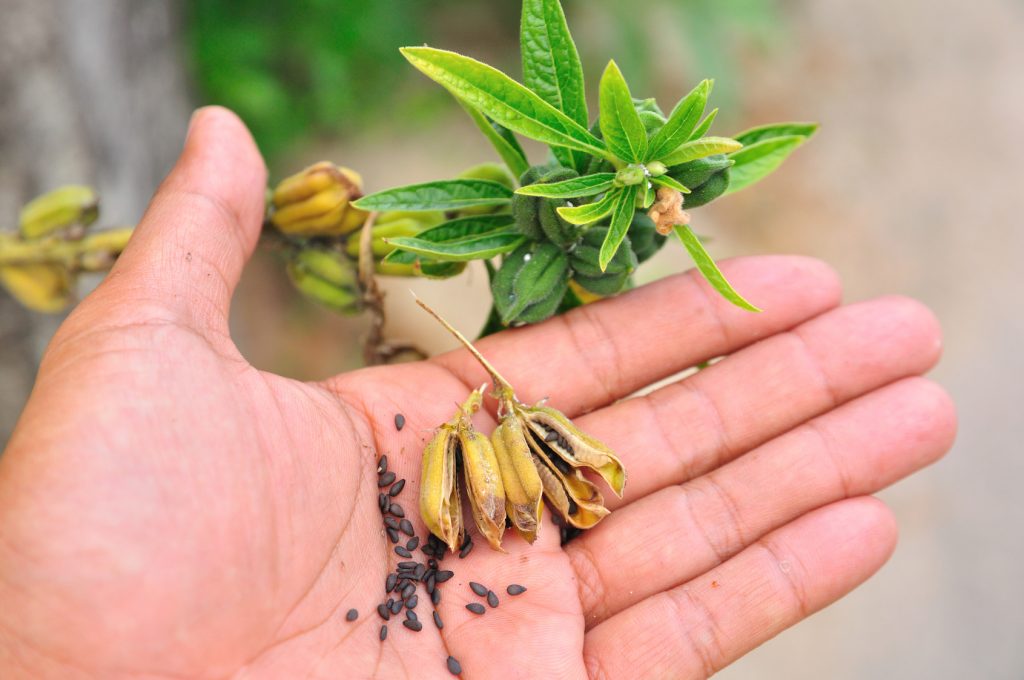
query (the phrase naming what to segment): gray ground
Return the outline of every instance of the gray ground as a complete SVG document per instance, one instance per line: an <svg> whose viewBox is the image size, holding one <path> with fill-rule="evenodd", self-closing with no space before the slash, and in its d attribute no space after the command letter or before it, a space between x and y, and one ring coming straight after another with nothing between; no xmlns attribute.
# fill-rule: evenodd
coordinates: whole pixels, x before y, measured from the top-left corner
<svg viewBox="0 0 1024 680"><path fill-rule="evenodd" d="M778 176L701 215L701 232L713 234L716 255L794 252L822 257L842 272L849 301L894 292L920 297L938 313L946 332L946 355L933 376L951 391L960 409L961 431L954 452L940 464L882 494L899 517L903 538L894 557L880 574L842 602L761 648L721 675L726 678L809 679L920 678L1024 678L1024 586L1020 564L1024 555L1024 507L1017 486L1023 481L1024 325L1019 279L1024 237L1015 213L1024 180L1024 6L1017 0L976 0L970 4L921 0L795 0L784 3L791 26L787 48L751 58L746 82L754 88L749 105L751 122L797 117L822 121L824 131ZM337 352L339 334L359 327L306 309L281 315L273 334L254 332L266 319L267 301L284 299L276 266L265 256L255 263L240 292L234 322L244 350L258 364L309 378L352 365L354 357ZM334 157L364 170L370 186L437 176L436 152L452 173L485 157L482 148L460 144L465 121L458 119L399 150L404 176L394 176L394 155L382 159L380 138L348 142ZM466 328L480 321L485 307L479 271L474 278L419 286L435 300L457 294ZM430 348L446 347L447 340L421 328L402 283L391 297L397 333L418 337ZM662 273L677 266L678 255L657 260Z"/></svg>

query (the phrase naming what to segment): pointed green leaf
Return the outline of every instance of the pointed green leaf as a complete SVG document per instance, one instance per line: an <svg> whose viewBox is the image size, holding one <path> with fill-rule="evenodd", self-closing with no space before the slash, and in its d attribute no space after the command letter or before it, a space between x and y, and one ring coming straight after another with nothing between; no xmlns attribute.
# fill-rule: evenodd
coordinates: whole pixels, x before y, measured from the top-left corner
<svg viewBox="0 0 1024 680"><path fill-rule="evenodd" d="M622 189L608 191L603 198L595 202L573 207L560 207L556 209L558 215L571 224L584 225L592 223L605 217L611 213L614 207L616 200Z"/></svg>
<svg viewBox="0 0 1024 680"><path fill-rule="evenodd" d="M461 106L465 109L479 129L490 142L514 176L518 178L528 170L529 164L525 153L514 136L505 128L493 122L484 115L462 100L458 100Z"/></svg>
<svg viewBox="0 0 1024 680"><path fill-rule="evenodd" d="M807 123L794 122L790 123L779 123L760 126L749 129L734 137L746 146L766 139L784 136L801 136L809 139L817 130L819 126L815 123Z"/></svg>
<svg viewBox="0 0 1024 680"><path fill-rule="evenodd" d="M667 175L651 179L652 183L658 186L670 188L685 194L691 193L691 190L673 178Z"/></svg>
<svg viewBox="0 0 1024 680"><path fill-rule="evenodd" d="M528 185L518 189L516 193L525 195L549 198L574 198L590 196L602 193L613 187L616 175L612 173L595 173L558 182L544 184L540 183Z"/></svg>
<svg viewBox="0 0 1024 680"><path fill-rule="evenodd" d="M661 160L665 165L671 167L713 155L733 152L742 148L742 144L729 138L709 136L693 140L685 143Z"/></svg>
<svg viewBox="0 0 1024 680"><path fill-rule="evenodd" d="M619 248L629 228L636 210L636 199L641 188L638 184L623 188L616 198L614 205L608 233L601 247L599 257L599 264L601 271L605 270Z"/></svg>
<svg viewBox="0 0 1024 680"><path fill-rule="evenodd" d="M397 237L385 240L401 249L390 253L383 261L398 264L410 264L423 259L451 261L478 259L514 249L520 243L509 236L523 238L515 229L513 216L507 214L464 217L446 222L421 232L414 237ZM495 248L499 249L491 254L486 254Z"/></svg>
<svg viewBox="0 0 1024 680"><path fill-rule="evenodd" d="M599 92L600 114L600 127L603 138L610 151L621 160L637 163L643 160L647 147L646 129L636 110L628 86L614 61L610 61L601 79Z"/></svg>
<svg viewBox="0 0 1024 680"><path fill-rule="evenodd" d="M602 157L606 152L604 144L581 125L550 105L533 92L494 68L468 57L452 52L425 47L407 47L401 49L402 54L420 71L443 86L453 94L506 128L545 143L579 150Z"/></svg>
<svg viewBox="0 0 1024 680"><path fill-rule="evenodd" d="M699 122L705 108L712 84L711 80L704 80L699 84L677 104L667 121L650 140L645 160L659 160L673 151L690 139Z"/></svg>
<svg viewBox="0 0 1024 680"><path fill-rule="evenodd" d="M763 139L728 156L735 163L730 170L730 183L726 193L730 194L755 183L774 171L792 152L806 141L806 137L793 135Z"/></svg>
<svg viewBox="0 0 1024 680"><path fill-rule="evenodd" d="M706 135L712 124L717 116L719 109L716 108L712 110L698 126L690 136L690 140L696 140Z"/></svg>
<svg viewBox="0 0 1024 680"><path fill-rule="evenodd" d="M558 0L524 0L523 4L520 36L524 84L542 99L582 126L587 127L589 119L585 97L584 74L577 50ZM582 172L586 158L582 152L552 149L563 164Z"/></svg>
<svg viewBox="0 0 1024 680"><path fill-rule="evenodd" d="M761 310L743 298L731 285L726 279L714 261L707 252L694 232L686 225L675 225L674 231L689 253L701 274L723 297L737 306L752 312L760 312Z"/></svg>
<svg viewBox="0 0 1024 680"><path fill-rule="evenodd" d="M398 187L367 195L352 204L358 208L369 211L396 210L418 211L455 210L476 206L496 206L508 203L513 192L507 187L497 182L486 180L464 179L453 179Z"/></svg>

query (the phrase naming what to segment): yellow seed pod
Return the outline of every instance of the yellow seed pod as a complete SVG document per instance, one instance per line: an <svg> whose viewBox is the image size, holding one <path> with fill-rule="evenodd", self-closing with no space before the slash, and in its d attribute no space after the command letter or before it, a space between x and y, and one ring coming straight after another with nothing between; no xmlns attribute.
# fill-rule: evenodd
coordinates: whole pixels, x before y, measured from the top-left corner
<svg viewBox="0 0 1024 680"><path fill-rule="evenodd" d="M27 308L38 312L51 313L59 312L66 308L70 302L72 279L66 268L60 265L42 264L27 264L25 265L10 265L0 268L0 282L14 298Z"/></svg>
<svg viewBox="0 0 1024 680"><path fill-rule="evenodd" d="M446 424L441 426L425 448L422 460L421 490L419 503L421 516L428 530L447 544L453 552L460 546L463 532L461 512L461 503L456 476L456 450L458 446L458 438L452 425Z"/></svg>
<svg viewBox="0 0 1024 680"><path fill-rule="evenodd" d="M273 209L270 220L283 234L305 236L325 236L349 233L359 228L366 219L367 213L353 207L349 204L362 195L362 179L354 170L339 167L327 162L320 162L282 181L274 190L271 200Z"/></svg>
<svg viewBox="0 0 1024 680"><path fill-rule="evenodd" d="M574 280L570 278L569 286L572 291L581 302L585 304L590 304L604 299L604 296L593 293L585 289Z"/></svg>
<svg viewBox="0 0 1024 680"><path fill-rule="evenodd" d="M90 186L69 185L61 187L35 198L23 207L20 213L19 226L22 237L28 241L76 227L86 227L97 219L99 212L99 196Z"/></svg>
<svg viewBox="0 0 1024 680"><path fill-rule="evenodd" d="M535 541L539 525L543 487L532 457L521 422L514 415L508 414L501 421L492 434L491 438L502 480L505 496L506 512L517 532L531 544Z"/></svg>
<svg viewBox="0 0 1024 680"><path fill-rule="evenodd" d="M493 446L489 438L473 429L467 422L458 432L459 443L461 447L462 461L468 497L476 525L481 534L485 536L493 549L501 550L501 540L505 527L506 512L504 491L501 474Z"/></svg>

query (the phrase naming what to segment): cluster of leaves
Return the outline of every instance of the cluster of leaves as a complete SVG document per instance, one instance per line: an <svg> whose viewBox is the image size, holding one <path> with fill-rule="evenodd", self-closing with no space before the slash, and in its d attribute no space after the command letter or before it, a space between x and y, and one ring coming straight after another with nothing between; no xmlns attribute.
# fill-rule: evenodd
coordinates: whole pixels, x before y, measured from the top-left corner
<svg viewBox="0 0 1024 680"><path fill-rule="evenodd" d="M776 169L787 156L815 132L813 124L791 123L762 126L730 138L708 135L718 109L705 113L713 82L703 80L665 115L653 99L635 99L614 60L608 64L600 80L598 120L591 122L586 101L583 69L558 0L524 0L521 29L523 84L468 56L428 47L411 47L400 50L409 62L456 97L520 183L517 189L492 179L462 178L400 187L365 196L355 204L364 210L445 211L462 216L416 235L388 240L398 250L387 257L393 261L415 262L428 267L447 262L486 261L490 270L495 319L503 325L538 322L591 296L612 295L630 286L632 271L666 242L646 214L660 188L683 196L686 208L696 207L753 184ZM683 218L671 226L705 277L723 296L739 306L755 311L729 284ZM531 166L514 133L545 143L552 152L543 164Z"/></svg>

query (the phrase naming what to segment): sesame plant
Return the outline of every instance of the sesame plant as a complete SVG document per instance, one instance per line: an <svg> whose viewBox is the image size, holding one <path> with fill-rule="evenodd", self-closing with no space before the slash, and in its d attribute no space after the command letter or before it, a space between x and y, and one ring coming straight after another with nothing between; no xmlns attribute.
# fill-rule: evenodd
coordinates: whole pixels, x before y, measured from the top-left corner
<svg viewBox="0 0 1024 680"><path fill-rule="evenodd" d="M711 134L718 109L707 109L714 82L703 79L668 110L651 98L636 98L613 60L597 80L597 112L588 109L584 71L558 0L523 0L521 30L522 73L519 81L466 55L425 46L400 49L414 67L449 91L496 150L500 162L482 163L454 178L386 189L365 196L358 172L325 161L279 182L269 193L264 240L276 246L296 287L308 297L343 314L375 313L366 359L371 362L387 360L406 347L387 345L375 275L445 278L461 274L469 261L481 260L487 268L493 305L482 335L505 327L539 322L561 312L629 289L638 266L658 252L674 233L704 278L727 300L747 310L758 311L724 277L692 228L689 211L753 184L772 172L816 131L813 123L768 124L729 136ZM106 268L126 242L123 230L92 244L85 235L98 212L94 195L63 188L34 200L22 214L19 234L0 236L0 281L25 305L45 312L64 308L78 270ZM550 151L544 159L528 159L517 135L545 143Z"/></svg>

